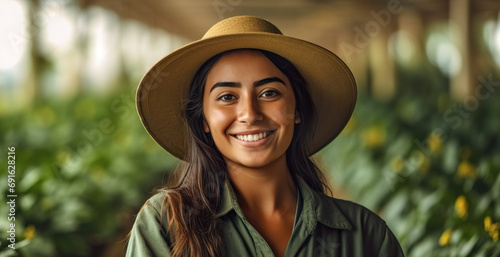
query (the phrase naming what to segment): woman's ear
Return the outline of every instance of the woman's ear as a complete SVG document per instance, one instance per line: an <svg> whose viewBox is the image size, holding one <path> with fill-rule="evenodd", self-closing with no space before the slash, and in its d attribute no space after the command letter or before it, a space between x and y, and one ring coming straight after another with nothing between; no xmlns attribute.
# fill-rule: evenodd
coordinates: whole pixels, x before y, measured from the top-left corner
<svg viewBox="0 0 500 257"><path fill-rule="evenodd" d="M299 124L301 121L300 115L298 111L295 112L295 116L294 120L295 124Z"/></svg>
<svg viewBox="0 0 500 257"><path fill-rule="evenodd" d="M210 131L210 129L205 119L203 119L203 128L205 133L209 133Z"/></svg>

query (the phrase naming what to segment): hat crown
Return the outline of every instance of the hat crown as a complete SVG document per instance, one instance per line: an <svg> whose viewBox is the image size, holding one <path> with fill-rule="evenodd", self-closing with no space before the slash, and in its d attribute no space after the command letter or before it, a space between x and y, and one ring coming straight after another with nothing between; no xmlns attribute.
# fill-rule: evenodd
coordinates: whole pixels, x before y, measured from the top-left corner
<svg viewBox="0 0 500 257"><path fill-rule="evenodd" d="M233 34L248 33L269 33L278 34L282 35L282 32L275 26L271 23L266 20L253 16L236 16L221 21L212 26L205 34L202 38L203 39L220 36Z"/></svg>

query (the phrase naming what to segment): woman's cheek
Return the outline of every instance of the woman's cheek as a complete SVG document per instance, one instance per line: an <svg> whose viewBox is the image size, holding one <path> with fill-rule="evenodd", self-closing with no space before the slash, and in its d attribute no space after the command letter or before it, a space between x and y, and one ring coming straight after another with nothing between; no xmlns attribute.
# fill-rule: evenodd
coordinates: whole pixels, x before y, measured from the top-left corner
<svg viewBox="0 0 500 257"><path fill-rule="evenodd" d="M295 107L290 107L290 106L286 104L282 104L278 107L274 108L275 110L274 117L277 117L277 121L281 124L285 125L289 125L290 123L294 123L295 113Z"/></svg>
<svg viewBox="0 0 500 257"><path fill-rule="evenodd" d="M210 122L212 126L219 127L223 127L225 131L225 129L232 123L232 113L235 112L228 109L230 108L222 108L218 109L213 109L211 113L210 112L211 117L210 118L211 122Z"/></svg>

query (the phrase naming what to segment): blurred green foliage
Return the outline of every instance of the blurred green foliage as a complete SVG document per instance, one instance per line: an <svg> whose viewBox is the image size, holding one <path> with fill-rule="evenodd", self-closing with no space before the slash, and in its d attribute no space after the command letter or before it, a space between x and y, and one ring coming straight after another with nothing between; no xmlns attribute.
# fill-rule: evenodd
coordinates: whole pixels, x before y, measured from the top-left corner
<svg viewBox="0 0 500 257"><path fill-rule="evenodd" d="M500 244L498 238L500 224L500 99L498 93L493 92L481 99L471 98L463 102L453 102L445 92L438 94L418 94L405 92L387 103L381 104L368 97L360 97L353 117L345 130L322 154L334 183L346 191L350 198L380 213L401 242L408 257L427 256L500 256ZM487 90L483 88L481 94L486 94Z"/></svg>
<svg viewBox="0 0 500 257"><path fill-rule="evenodd" d="M7 159L7 147L16 147L16 192L18 196L16 210L16 251L9 250L5 241L8 225L6 208L2 208L0 221L1 235L0 256L98 256L105 246L122 243L133 221L133 217L147 197L151 195L153 189L162 185L169 170L176 166L176 161L157 145L143 129L135 110L134 99L134 91L129 91L106 96L83 95L67 102L63 101L40 103L30 109L17 113L5 114L0 117L0 133L4 139L0 144L2 159ZM7 195L7 176L3 174L0 178L0 191L3 197Z"/></svg>

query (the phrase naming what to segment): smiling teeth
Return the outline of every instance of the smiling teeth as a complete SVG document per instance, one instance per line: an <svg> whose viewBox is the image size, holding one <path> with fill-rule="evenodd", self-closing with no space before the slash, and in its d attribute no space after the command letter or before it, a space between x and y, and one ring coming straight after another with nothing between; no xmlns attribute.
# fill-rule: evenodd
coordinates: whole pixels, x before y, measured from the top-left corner
<svg viewBox="0 0 500 257"><path fill-rule="evenodd" d="M257 141L266 137L270 135L270 133L268 132L261 132L261 133L245 135L236 135L236 137L240 140L250 142Z"/></svg>

